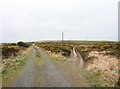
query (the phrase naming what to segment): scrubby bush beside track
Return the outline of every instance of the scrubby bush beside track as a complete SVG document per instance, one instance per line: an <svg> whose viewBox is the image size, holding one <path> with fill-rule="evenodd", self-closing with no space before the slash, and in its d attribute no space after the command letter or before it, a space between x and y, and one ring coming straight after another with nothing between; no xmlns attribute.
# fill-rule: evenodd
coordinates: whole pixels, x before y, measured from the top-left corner
<svg viewBox="0 0 120 89"><path fill-rule="evenodd" d="M18 52L20 51L19 47L15 46L3 46L2 49L2 55L3 59L6 58L8 58L12 56L17 56Z"/></svg>
<svg viewBox="0 0 120 89"><path fill-rule="evenodd" d="M120 43L116 42L105 41L101 42L103 41L64 41L64 43L61 43L60 41L58 42L47 42L37 43L37 47L38 46L48 51L50 51L56 53L60 53L65 56L70 56L70 55L72 48L76 46L77 51L84 57L85 57L90 53L88 52L95 51L101 52L106 51L106 55L112 55L118 57L120 53L119 51L120 49Z"/></svg>
<svg viewBox="0 0 120 89"><path fill-rule="evenodd" d="M42 48L46 50L57 54L60 53L64 56L70 56L72 48L74 47L68 44L54 43L40 43L38 44L37 45L37 46Z"/></svg>
<svg viewBox="0 0 120 89"><path fill-rule="evenodd" d="M91 51L106 52L103 54L107 55L111 55L117 57L118 59L120 55L118 54L120 54L119 49L120 51L120 43L114 42L97 42L95 43L79 45L76 47L78 51L84 58L85 59Z"/></svg>
<svg viewBox="0 0 120 89"><path fill-rule="evenodd" d="M1 45L2 53L2 59L9 58L15 56L16 56L30 46L26 43L22 42L18 42L17 44L15 43L4 43Z"/></svg>

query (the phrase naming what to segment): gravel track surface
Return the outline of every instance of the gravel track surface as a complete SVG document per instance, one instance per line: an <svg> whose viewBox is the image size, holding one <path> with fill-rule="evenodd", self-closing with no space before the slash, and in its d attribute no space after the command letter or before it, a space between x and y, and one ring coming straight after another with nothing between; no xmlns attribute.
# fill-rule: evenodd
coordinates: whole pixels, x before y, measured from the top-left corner
<svg viewBox="0 0 120 89"><path fill-rule="evenodd" d="M44 68L42 68L42 69L38 67L35 63L36 57L36 49L33 48L33 52L30 58L27 62L22 72L18 75L17 79L15 79L15 81L12 87L71 87L71 85L64 76L54 64L53 62L52 64L52 62L46 54L42 49L38 49L38 50L40 53L45 64Z"/></svg>

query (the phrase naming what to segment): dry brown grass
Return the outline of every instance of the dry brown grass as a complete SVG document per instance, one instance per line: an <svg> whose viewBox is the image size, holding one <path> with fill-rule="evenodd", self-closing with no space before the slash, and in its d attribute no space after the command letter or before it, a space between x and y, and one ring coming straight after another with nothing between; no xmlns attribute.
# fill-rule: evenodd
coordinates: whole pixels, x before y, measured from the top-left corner
<svg viewBox="0 0 120 89"><path fill-rule="evenodd" d="M104 85L102 86L111 86L111 87L115 86L115 85L117 82L119 76L118 75L118 59L116 57L108 55L104 55L105 53L106 52L101 52L94 51L90 52L88 57L95 57L90 60L86 62L86 68L85 69L90 72L93 73L98 73L98 71L101 75L100 80L104 82Z"/></svg>

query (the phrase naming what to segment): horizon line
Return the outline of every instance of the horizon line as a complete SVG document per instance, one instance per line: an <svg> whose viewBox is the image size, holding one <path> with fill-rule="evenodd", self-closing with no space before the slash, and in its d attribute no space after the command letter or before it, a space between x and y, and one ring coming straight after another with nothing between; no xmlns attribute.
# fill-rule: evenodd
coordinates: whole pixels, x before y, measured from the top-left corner
<svg viewBox="0 0 120 89"><path fill-rule="evenodd" d="M116 40L118 41L114 40L78 40L72 39L74 40L69 40L65 39L67 40L64 39L63 41L91 41L96 42L94 41L103 42L120 42L120 41ZM28 41L24 41L21 40L17 42L23 41L22 42L24 42L28 43L29 42L48 42L52 41L55 42L55 41L59 42L63 40L36 40ZM16 42L0 42L0 44L7 43L18 43Z"/></svg>

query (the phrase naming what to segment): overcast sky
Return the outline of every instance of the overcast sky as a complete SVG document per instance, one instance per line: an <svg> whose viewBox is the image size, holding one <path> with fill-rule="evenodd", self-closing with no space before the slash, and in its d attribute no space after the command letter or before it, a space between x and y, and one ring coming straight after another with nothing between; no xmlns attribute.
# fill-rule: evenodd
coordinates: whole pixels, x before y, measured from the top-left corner
<svg viewBox="0 0 120 89"><path fill-rule="evenodd" d="M0 40L3 42L11 42L26 41L33 40L31 41L44 40L60 40L61 38L61 33L64 32L64 38L70 40L98 40L112 40L117 41L118 39L118 1L120 0L0 0L0 31L2 39Z"/></svg>

